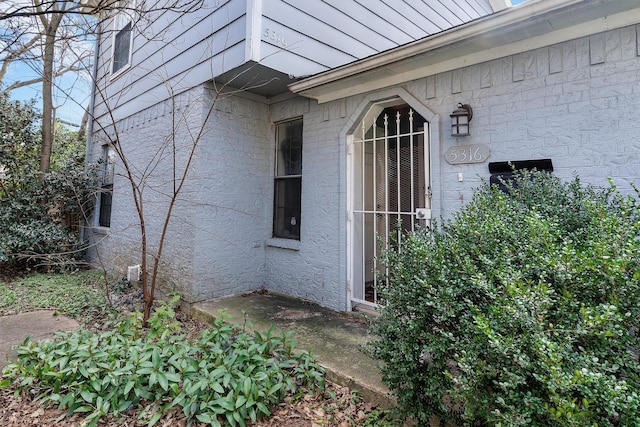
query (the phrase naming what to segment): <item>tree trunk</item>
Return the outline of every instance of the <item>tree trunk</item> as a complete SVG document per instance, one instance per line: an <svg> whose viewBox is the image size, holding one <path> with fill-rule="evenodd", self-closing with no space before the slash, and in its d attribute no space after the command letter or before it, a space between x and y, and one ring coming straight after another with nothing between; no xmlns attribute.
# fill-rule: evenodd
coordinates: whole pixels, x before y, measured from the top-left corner
<svg viewBox="0 0 640 427"><path fill-rule="evenodd" d="M53 108L53 84L55 76L54 72L55 46L59 26L63 17L64 7L64 3L54 5L59 13L51 15L49 20L44 16L39 17L43 26L45 38L43 57L43 64L42 97L43 97L42 138L40 162L40 172L46 172L50 166L54 135ZM39 1L35 3L39 6Z"/></svg>
<svg viewBox="0 0 640 427"><path fill-rule="evenodd" d="M43 70L42 93L43 100L42 119L42 137L40 161L40 172L45 172L49 169L53 143L53 66L55 50L55 28L51 35L51 26L48 27L45 39L45 44L43 60L44 64Z"/></svg>
<svg viewBox="0 0 640 427"><path fill-rule="evenodd" d="M77 134L77 140L79 141L83 141L86 139L86 135L89 117L89 110L85 109L83 116L81 120L80 127Z"/></svg>

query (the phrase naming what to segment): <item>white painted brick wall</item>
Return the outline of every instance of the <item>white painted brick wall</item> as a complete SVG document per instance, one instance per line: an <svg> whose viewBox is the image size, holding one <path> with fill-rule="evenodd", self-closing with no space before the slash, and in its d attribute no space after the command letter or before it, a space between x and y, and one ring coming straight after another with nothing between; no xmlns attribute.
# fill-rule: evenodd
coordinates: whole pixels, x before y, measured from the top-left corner
<svg viewBox="0 0 640 427"><path fill-rule="evenodd" d="M175 133L178 171L184 163L190 144L188 128L195 129L199 126L202 108L202 88L178 96L175 100L177 123L172 126L171 109L172 102L166 101L143 111L118 124L119 137L136 183L143 187L142 198L146 229L149 271L151 271L153 259L159 248L160 235L169 204L168 197L172 190L173 182L171 173L173 160L170 155L172 143L170 136ZM140 223L133 200L130 182L125 177L126 173L121 161L116 159L111 218L111 227L107 229L98 227L89 231L89 236L97 245L90 255L91 261L96 264L102 263L116 275L125 276L127 266L141 264L141 238ZM185 285L193 280L194 230L191 226L192 198L192 188L186 186L172 214L161 260L161 284L164 289L180 291L189 297L192 289ZM94 143L92 147L92 158L96 160L102 155L102 145L110 141L103 132L97 131L94 136Z"/></svg>

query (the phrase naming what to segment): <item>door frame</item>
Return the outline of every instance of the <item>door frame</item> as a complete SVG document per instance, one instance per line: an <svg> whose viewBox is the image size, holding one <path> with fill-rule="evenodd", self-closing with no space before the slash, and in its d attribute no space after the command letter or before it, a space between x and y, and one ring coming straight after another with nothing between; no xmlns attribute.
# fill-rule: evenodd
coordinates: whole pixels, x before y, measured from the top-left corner
<svg viewBox="0 0 640 427"><path fill-rule="evenodd" d="M363 99L353 115L351 115L341 134L345 148L345 175L344 181L346 195L344 208L346 220L344 253L346 280L346 311L352 311L356 305L353 300L354 272L354 246L355 232L353 211L354 193L354 156L353 149L356 135L363 121L370 121L375 118L387 107L406 104L425 119L428 125L428 129L424 134L425 154L430 160L426 173L430 175L424 179L430 181L431 205L431 218L437 218L440 213L441 182L440 177L440 155L442 147L440 116L404 88L397 87L376 93L375 99L371 94Z"/></svg>

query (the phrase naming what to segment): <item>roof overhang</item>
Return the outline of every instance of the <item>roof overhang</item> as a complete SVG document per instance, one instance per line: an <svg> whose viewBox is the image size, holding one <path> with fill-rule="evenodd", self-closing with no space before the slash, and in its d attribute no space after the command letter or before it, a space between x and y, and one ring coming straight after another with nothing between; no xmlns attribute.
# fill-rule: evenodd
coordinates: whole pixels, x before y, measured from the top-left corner
<svg viewBox="0 0 640 427"><path fill-rule="evenodd" d="M291 91L322 103L383 88L432 75L476 64L613 29L640 23L640 2L636 0L537 0L522 4L408 44L323 72L289 85Z"/></svg>
<svg viewBox="0 0 640 427"><path fill-rule="evenodd" d="M214 79L216 83L229 86L240 90L257 94L269 98L285 94L292 96L287 87L291 83L295 80L293 77L253 61L248 61L241 65L218 76Z"/></svg>

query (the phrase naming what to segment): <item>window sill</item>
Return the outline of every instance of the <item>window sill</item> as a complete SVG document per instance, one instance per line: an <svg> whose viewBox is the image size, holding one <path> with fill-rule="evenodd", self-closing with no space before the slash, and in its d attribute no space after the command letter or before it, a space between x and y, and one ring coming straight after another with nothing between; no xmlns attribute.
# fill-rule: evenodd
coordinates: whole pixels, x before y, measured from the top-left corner
<svg viewBox="0 0 640 427"><path fill-rule="evenodd" d="M110 227L99 226L95 226L91 228L91 229L94 234L101 235L108 235L110 230Z"/></svg>
<svg viewBox="0 0 640 427"><path fill-rule="evenodd" d="M298 240L278 238L271 238L266 240L266 246L271 247L286 249L298 251L300 250L300 241Z"/></svg>
<svg viewBox="0 0 640 427"><path fill-rule="evenodd" d="M109 80L110 82L116 79L123 74L132 67L131 66L131 65L132 64L128 63L113 73L112 68L110 73Z"/></svg>

